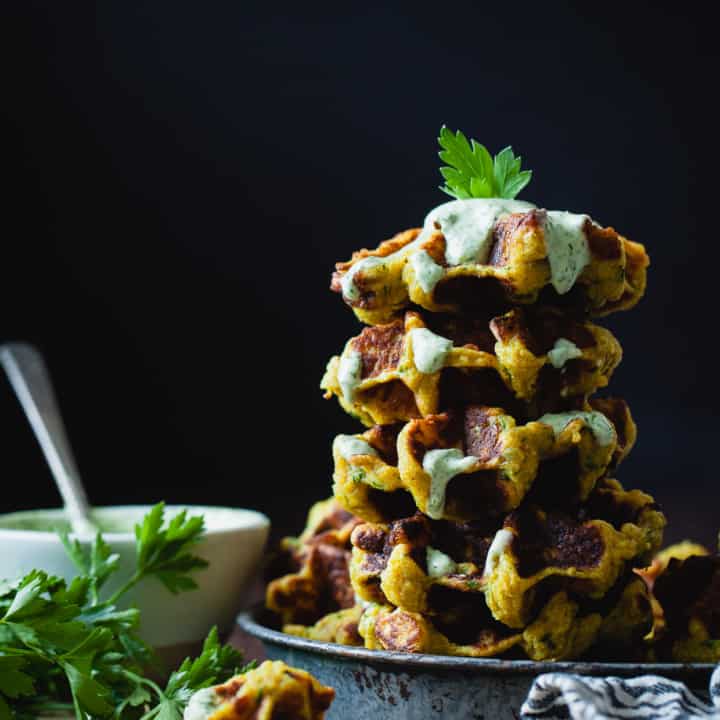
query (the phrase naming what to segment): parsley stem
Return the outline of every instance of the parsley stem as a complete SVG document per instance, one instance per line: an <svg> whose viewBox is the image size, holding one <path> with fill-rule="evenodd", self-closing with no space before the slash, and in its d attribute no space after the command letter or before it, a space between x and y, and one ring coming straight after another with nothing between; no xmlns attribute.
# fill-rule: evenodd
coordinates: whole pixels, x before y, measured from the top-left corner
<svg viewBox="0 0 720 720"><path fill-rule="evenodd" d="M73 703L45 700L43 701L33 701L22 704L22 709L25 711L37 713L60 712L66 712L75 708Z"/></svg>
<svg viewBox="0 0 720 720"><path fill-rule="evenodd" d="M123 675L138 685L145 685L151 688L160 700L165 698L165 693L155 682L148 678L140 676L128 670L124 670Z"/></svg>
<svg viewBox="0 0 720 720"><path fill-rule="evenodd" d="M76 694L74 690L72 690L73 704L75 710L76 720L86 720L86 717L81 708Z"/></svg>
<svg viewBox="0 0 720 720"><path fill-rule="evenodd" d="M119 598L131 589L142 580L145 574L142 570L139 570L134 573L132 577L111 596L106 602L107 604L112 605L116 604Z"/></svg>

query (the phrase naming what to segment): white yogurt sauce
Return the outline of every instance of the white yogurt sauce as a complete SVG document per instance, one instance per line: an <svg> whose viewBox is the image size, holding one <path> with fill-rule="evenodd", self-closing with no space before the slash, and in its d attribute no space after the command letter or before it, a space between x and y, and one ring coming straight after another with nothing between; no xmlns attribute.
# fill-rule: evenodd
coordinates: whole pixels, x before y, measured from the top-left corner
<svg viewBox="0 0 720 720"><path fill-rule="evenodd" d="M472 468L477 462L477 458L464 456L460 450L452 448L450 449L437 449L428 451L423 458L423 469L430 476L431 480L426 514L433 519L441 519L444 513L446 492L447 485L452 478Z"/></svg>
<svg viewBox="0 0 720 720"><path fill-rule="evenodd" d="M554 344L553 348L546 354L550 362L556 369L560 369L564 367L568 360L578 358L582 356L582 351L572 342L564 338L559 338Z"/></svg>
<svg viewBox="0 0 720 720"><path fill-rule="evenodd" d="M353 264L340 281L343 297L351 303L361 296L354 279L356 274L382 265L428 239L437 228L443 233L446 241L445 259L450 266L486 263L492 246L494 225L502 215L533 210L536 206L529 202L497 198L472 198L456 200L441 204L429 212L425 219L423 229L415 240L399 250L385 257L369 256ZM562 211L546 211L545 240L553 287L560 294L565 294L573 287L579 275L590 261L590 252L584 227L590 216ZM445 272L425 250L410 255L418 283L425 293L430 293Z"/></svg>
<svg viewBox="0 0 720 720"><path fill-rule="evenodd" d="M550 414L546 414L539 418L539 422L546 424L551 426L556 436L572 421L577 418L583 419L601 446L606 446L614 442L616 438L616 434L613 426L606 416L599 412L595 411L573 411L564 413Z"/></svg>
<svg viewBox="0 0 720 720"><path fill-rule="evenodd" d="M427 558L427 572L429 577L435 578L440 577L454 573L457 569L457 565L449 556L434 548L428 546L426 550Z"/></svg>
<svg viewBox="0 0 720 720"><path fill-rule="evenodd" d="M510 530L503 528L497 532L490 546L484 567L483 576L486 577L490 575L499 561L500 557L510 545L515 535Z"/></svg>
<svg viewBox="0 0 720 720"><path fill-rule="evenodd" d="M352 349L341 357L338 370L338 378L343 398L348 402L352 403L354 400L355 390L361 379L362 365L362 356L356 349Z"/></svg>
<svg viewBox="0 0 720 720"><path fill-rule="evenodd" d="M183 716L183 720L206 720L212 716L218 709L221 703L220 703L217 695L212 687L208 687L195 692L191 697L185 710Z"/></svg>
<svg viewBox="0 0 720 720"><path fill-rule="evenodd" d="M521 201L493 198L473 198L447 202L433 209L426 217L422 235L426 237L439 226L446 240L445 258L449 265L454 266L470 263L486 264L493 241L492 231L497 220L501 215L528 211L535 208L533 204Z"/></svg>
<svg viewBox="0 0 720 720"><path fill-rule="evenodd" d="M351 457L359 455L365 455L378 456L377 451L368 443L364 439L354 436L341 434L336 437L333 444L340 456L346 460L350 460Z"/></svg>
<svg viewBox="0 0 720 720"><path fill-rule="evenodd" d="M409 261L414 271L417 282L424 293L428 294L432 292L444 273L444 269L434 261L430 254L423 250L412 254Z"/></svg>
<svg viewBox="0 0 720 720"><path fill-rule="evenodd" d="M547 211L545 225L545 240L548 260L550 265L552 284L558 294L565 294L572 288L581 272L590 263L590 254L588 242L584 229L586 222L590 220L589 216L582 214L575 214L563 211Z"/></svg>
<svg viewBox="0 0 720 720"><path fill-rule="evenodd" d="M359 261L352 265L342 278L340 282L342 290L342 294L344 298L350 301L354 301L359 298L360 293L354 281L355 274L382 265L387 261L388 257L369 256Z"/></svg>
<svg viewBox="0 0 720 720"><path fill-rule="evenodd" d="M453 346L452 341L436 334L425 328L414 328L409 333L415 365L420 372L427 374L438 372L443 366L447 356Z"/></svg>

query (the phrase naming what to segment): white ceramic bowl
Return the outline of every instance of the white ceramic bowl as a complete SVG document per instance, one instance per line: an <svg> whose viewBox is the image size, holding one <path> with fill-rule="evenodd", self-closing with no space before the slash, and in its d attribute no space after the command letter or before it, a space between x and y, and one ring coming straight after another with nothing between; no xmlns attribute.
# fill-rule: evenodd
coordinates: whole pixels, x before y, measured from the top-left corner
<svg viewBox="0 0 720 720"><path fill-rule="evenodd" d="M134 605L141 609L140 635L149 643L159 649L188 648L202 641L211 627L216 624L221 632L229 630L232 626L243 596L258 567L267 538L270 524L267 516L252 510L199 506L167 506L165 510L166 521L182 510L187 510L189 515L205 515L206 535L192 551L209 562L209 567L192 574L199 587L194 590L173 595L155 578L146 578L123 598L122 607ZM39 521L64 523L64 512L60 509L38 510L0 515L0 578L13 579L35 568L70 580L77 572L56 533L52 531L26 529ZM120 555L119 570L104 589L103 594L112 592L129 578L134 567L135 539L133 528L149 510L151 506L114 506L93 509L95 522L123 532L103 532L103 536L113 551Z"/></svg>

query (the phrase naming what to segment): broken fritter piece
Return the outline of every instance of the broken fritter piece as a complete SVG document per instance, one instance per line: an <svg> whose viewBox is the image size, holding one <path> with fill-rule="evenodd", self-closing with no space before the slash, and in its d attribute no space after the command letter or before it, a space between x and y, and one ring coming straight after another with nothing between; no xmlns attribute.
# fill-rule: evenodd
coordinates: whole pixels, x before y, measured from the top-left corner
<svg viewBox="0 0 720 720"><path fill-rule="evenodd" d="M335 697L334 690L321 684L306 671L290 667L281 661L265 661L259 667L234 677L225 683L198 691L191 697L184 715L185 720L322 720Z"/></svg>
<svg viewBox="0 0 720 720"><path fill-rule="evenodd" d="M332 358L321 383L327 397L335 395L344 409L368 426L404 422L467 404L500 405L518 414L534 415L582 406L587 395L606 385L622 354L618 342L609 331L592 324L578 322L552 308L513 309L488 323L446 315L436 316L407 312L403 318L386 325L366 328L356 337L349 340L341 356Z"/></svg>
<svg viewBox="0 0 720 720"><path fill-rule="evenodd" d="M641 662L646 660L646 647L644 640L653 625L653 614L650 597L644 582L640 578L632 577L624 582L619 582L622 591L616 599L617 589L612 590L595 605L600 606L603 618L591 651L593 657L603 661L613 660L636 661Z"/></svg>
<svg viewBox="0 0 720 720"><path fill-rule="evenodd" d="M307 526L299 538L285 538L282 542L282 549L286 558L286 574L271 581L266 588L266 606L280 615L283 624L298 623L310 625L328 613L340 609L349 608L354 605L354 594L349 581L350 537L352 530L360 521L345 510L332 498L315 504L310 510Z"/></svg>
<svg viewBox="0 0 720 720"><path fill-rule="evenodd" d="M283 626L282 631L289 634L323 642L332 642L344 645L357 646L364 644L358 633L358 625L362 612L362 607L357 605L353 607L331 613L318 620L314 625L308 626L290 624Z"/></svg>
<svg viewBox="0 0 720 720"><path fill-rule="evenodd" d="M584 215L550 212L525 203L476 199L446 203L430 213L423 229L408 230L383 243L374 250L364 250L354 253L350 261L337 264L330 288L341 294L361 321L370 324L388 323L412 303L433 312L464 312L492 308L500 311L512 304L559 304L601 315L634 306L644 294L649 260L642 245L629 241L610 228L603 228Z"/></svg>
<svg viewBox="0 0 720 720"><path fill-rule="evenodd" d="M716 663L720 661L720 554L709 555L703 547L688 542L666 549L651 567L652 571L640 574L647 581L654 600L655 622L651 638L656 658L685 662L701 662Z"/></svg>
<svg viewBox="0 0 720 720"><path fill-rule="evenodd" d="M584 614L579 603L568 596L567 592L561 592L552 596L536 618L522 633L521 645L528 657L536 661L549 661L570 660L581 656L587 651L596 639L603 620L599 613Z"/></svg>
<svg viewBox="0 0 720 720"><path fill-rule="evenodd" d="M602 478L596 485L593 491L581 507L578 516L579 520L600 519L609 523L617 530L622 530L623 526L628 523L637 526L644 534L645 549L641 554L639 560L646 560L661 547L667 520L652 496L637 489L627 490L616 479Z"/></svg>

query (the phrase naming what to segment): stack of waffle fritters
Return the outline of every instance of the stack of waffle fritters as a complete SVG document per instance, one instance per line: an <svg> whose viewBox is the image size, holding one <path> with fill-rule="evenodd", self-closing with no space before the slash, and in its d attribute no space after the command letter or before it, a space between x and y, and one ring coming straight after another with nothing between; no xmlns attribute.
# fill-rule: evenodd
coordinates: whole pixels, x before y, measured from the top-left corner
<svg viewBox="0 0 720 720"><path fill-rule="evenodd" d="M625 488L613 477L636 440L636 427L624 400L594 395L608 383L623 354L616 338L589 318L633 307L644 293L648 259L643 247L588 219L582 228L587 256L569 288L557 289L546 245L547 216L541 209L499 215L492 229L492 246L485 263L449 264L442 228L407 231L338 265L332 284L366 326L328 365L321 387L367 428L355 435L341 435L334 439L334 499L316 505L304 535L286 544L293 571L269 584L267 606L280 613L286 631L308 637L387 650L481 657L500 655L545 660L591 656L616 659L645 658L657 602L636 570L645 567L661 545L665 519L649 494Z"/></svg>

